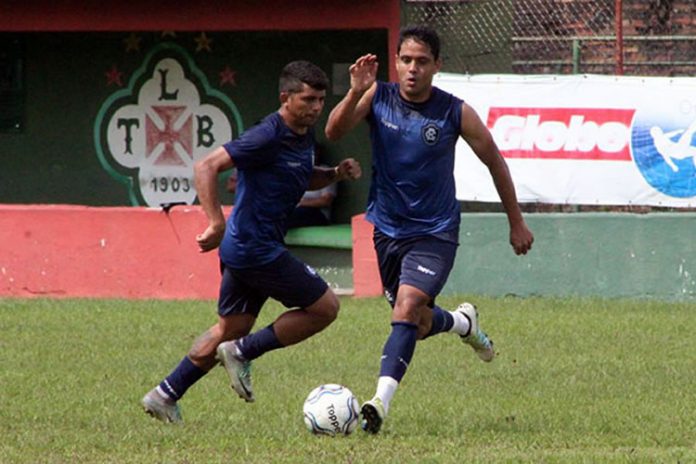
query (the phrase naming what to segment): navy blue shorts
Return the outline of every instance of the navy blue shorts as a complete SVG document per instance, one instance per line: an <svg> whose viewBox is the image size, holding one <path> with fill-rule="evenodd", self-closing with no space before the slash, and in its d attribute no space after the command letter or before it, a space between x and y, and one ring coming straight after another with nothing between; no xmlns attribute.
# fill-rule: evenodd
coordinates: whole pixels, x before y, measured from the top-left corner
<svg viewBox="0 0 696 464"><path fill-rule="evenodd" d="M433 299L440 293L445 284L453 266L458 244L456 243L457 232L443 234L441 238L431 235L400 239L394 239L384 234L375 228L373 239L377 255L380 274L386 297L393 308L399 286L405 284L415 287L427 294Z"/></svg>
<svg viewBox="0 0 696 464"><path fill-rule="evenodd" d="M223 316L234 314L252 314L257 317L263 305L269 297L278 301L288 308L305 308L316 302L326 291L328 287L327 283L308 265L299 260L286 251L273 261L267 264L255 267L242 269L233 269L221 263L222 276L218 304L218 315Z"/></svg>

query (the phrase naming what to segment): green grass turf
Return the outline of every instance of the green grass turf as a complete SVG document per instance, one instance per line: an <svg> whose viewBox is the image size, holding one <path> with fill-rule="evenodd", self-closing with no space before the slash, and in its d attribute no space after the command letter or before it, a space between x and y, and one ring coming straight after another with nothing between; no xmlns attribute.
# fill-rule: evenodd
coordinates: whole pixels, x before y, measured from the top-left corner
<svg viewBox="0 0 696 464"><path fill-rule="evenodd" d="M179 362L195 338L216 320L214 301L167 302L157 301L14 299L0 300L0 463L306 463L507 462L583 463L696 462L696 304L632 300L468 297L479 305L482 325L496 343L498 358L491 364L482 363L456 336L445 334L418 344L412 364L396 395L381 434L372 436L359 431L345 438L315 437L305 430L301 411L303 400L312 388L322 383L343 383L363 401L373 395L382 346L389 331L389 309L382 299L343 299L340 318L324 332L301 344L267 354L253 363L256 403L246 404L231 392L224 371L218 367L192 388L181 402L184 426L165 425L143 414L138 401ZM267 324L281 312L280 305L267 304L256 327ZM453 308L459 299L441 298L440 305Z"/></svg>

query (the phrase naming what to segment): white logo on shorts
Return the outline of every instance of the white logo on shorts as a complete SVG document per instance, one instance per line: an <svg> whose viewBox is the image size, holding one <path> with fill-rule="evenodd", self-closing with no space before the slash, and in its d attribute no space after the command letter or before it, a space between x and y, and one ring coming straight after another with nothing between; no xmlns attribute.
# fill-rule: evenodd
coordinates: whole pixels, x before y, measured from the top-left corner
<svg viewBox="0 0 696 464"><path fill-rule="evenodd" d="M306 264L305 265L306 270L311 274L311 275L316 276L317 274L316 270L310 266Z"/></svg>
<svg viewBox="0 0 696 464"><path fill-rule="evenodd" d="M390 291L386 289L384 289L384 294L389 303L392 304L394 303L394 298Z"/></svg>
<svg viewBox="0 0 696 464"><path fill-rule="evenodd" d="M437 274L433 271L421 265L417 265L417 270L425 274L433 276Z"/></svg>

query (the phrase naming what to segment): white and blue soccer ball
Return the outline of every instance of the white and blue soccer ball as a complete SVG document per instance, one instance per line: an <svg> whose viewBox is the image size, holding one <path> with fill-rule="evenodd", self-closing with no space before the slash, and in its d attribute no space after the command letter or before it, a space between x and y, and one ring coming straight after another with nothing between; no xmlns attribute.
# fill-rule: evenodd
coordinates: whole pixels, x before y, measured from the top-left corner
<svg viewBox="0 0 696 464"><path fill-rule="evenodd" d="M357 398L347 387L337 384L323 384L312 390L307 397L303 405L304 421L308 430L314 434L334 436L339 435L347 435L353 432L357 426L359 418L359 404Z"/></svg>

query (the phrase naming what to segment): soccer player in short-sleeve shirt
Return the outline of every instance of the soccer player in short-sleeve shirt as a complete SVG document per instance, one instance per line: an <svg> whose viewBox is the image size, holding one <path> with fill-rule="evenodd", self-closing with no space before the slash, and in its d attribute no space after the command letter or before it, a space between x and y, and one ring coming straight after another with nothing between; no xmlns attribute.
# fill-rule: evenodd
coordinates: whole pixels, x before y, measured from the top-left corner
<svg viewBox="0 0 696 464"><path fill-rule="evenodd" d="M312 268L290 254L284 244L287 219L306 190L321 188L337 181L358 179L361 174L359 163L352 159L345 159L332 169L314 166L315 141L313 128L323 108L328 80L324 72L314 64L304 61L295 61L284 67L279 82L281 108L233 140L214 150L194 166L195 184L200 204L208 220L208 227L195 238L200 251L206 253L219 248L221 279L218 303L218 322L200 336L176 368L141 400L145 411L162 422L178 422L182 420L178 402L190 387L220 362L227 372L234 391L247 402L255 401L251 380L251 362L268 352L295 344L324 329L337 317L340 302L327 284ZM217 193L217 175L233 167L237 169L236 201L231 216L225 221ZM289 308L268 326L250 334L260 310L269 297Z"/></svg>

